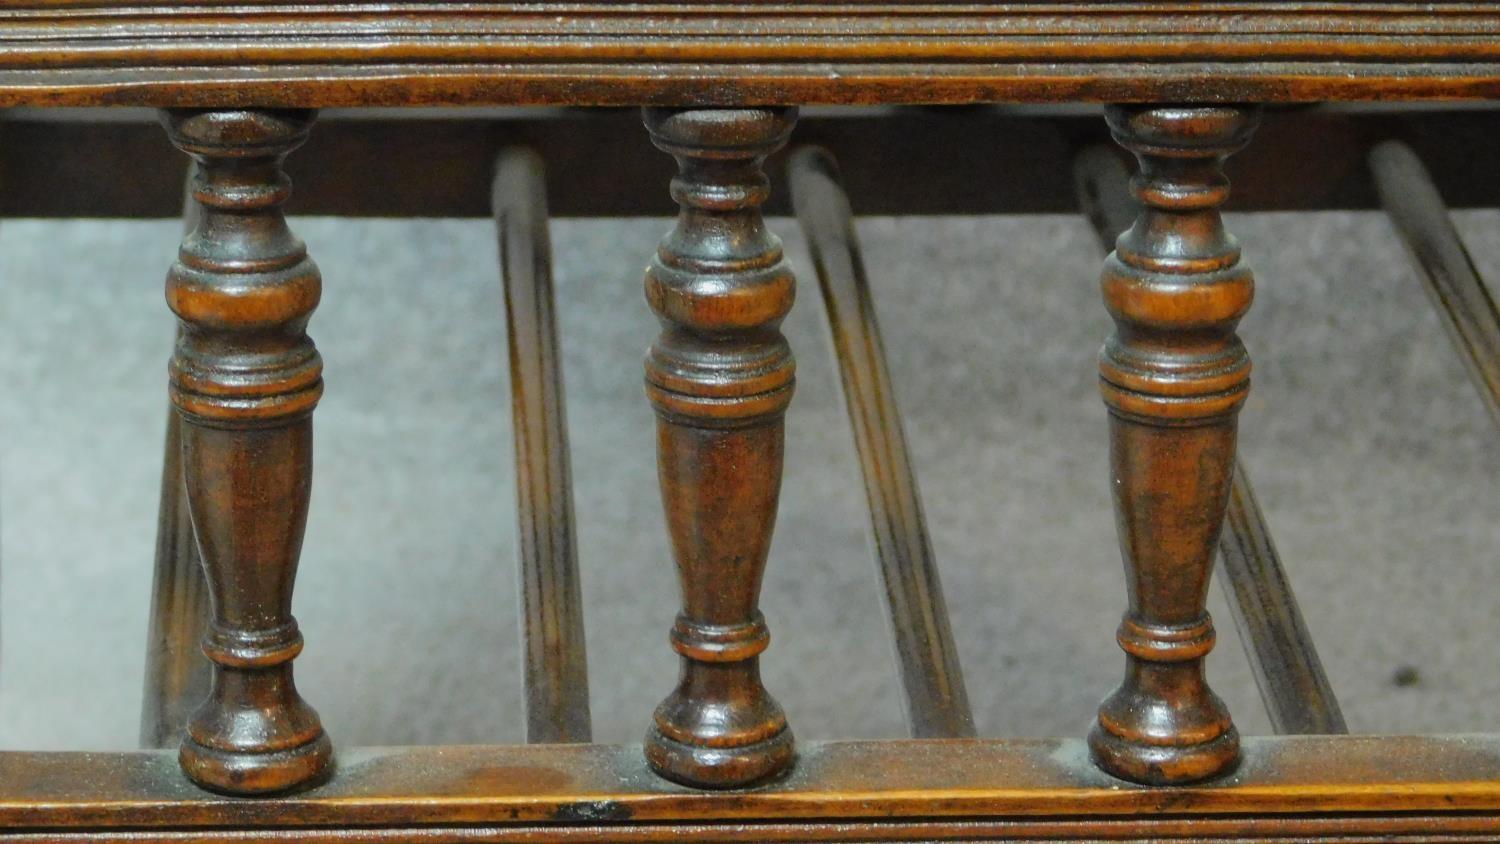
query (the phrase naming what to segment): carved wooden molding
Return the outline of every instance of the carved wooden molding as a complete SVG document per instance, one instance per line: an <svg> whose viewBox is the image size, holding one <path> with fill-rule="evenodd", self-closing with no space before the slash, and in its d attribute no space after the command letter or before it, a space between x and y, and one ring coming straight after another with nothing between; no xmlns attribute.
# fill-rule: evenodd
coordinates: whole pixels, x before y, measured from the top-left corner
<svg viewBox="0 0 1500 844"><path fill-rule="evenodd" d="M308 106L453 103L688 104L1033 101L1283 101L1500 96L1500 16L1485 2L1124 2L897 3L847 2L568 3L440 2L104 2L100 0L36 0L0 9L0 104L86 104Z"/></svg>

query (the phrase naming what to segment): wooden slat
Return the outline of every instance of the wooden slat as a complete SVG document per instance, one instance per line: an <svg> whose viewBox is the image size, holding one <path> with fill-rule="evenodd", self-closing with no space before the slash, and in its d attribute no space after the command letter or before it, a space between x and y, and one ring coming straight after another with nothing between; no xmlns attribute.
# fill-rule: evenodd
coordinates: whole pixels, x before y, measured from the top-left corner
<svg viewBox="0 0 1500 844"><path fill-rule="evenodd" d="M175 747L180 740L189 714L208 697L210 664L199 648L208 619L209 600L183 488L181 466L180 421L174 409L167 414L155 564L147 639L145 683L142 698L140 746L150 748Z"/></svg>
<svg viewBox="0 0 1500 844"><path fill-rule="evenodd" d="M147 636L145 681L141 711L140 744L146 748L175 747L181 740L189 713L207 698L212 666L200 649L210 614L209 596L184 487L181 448L181 419L170 402L167 407L155 560ZM184 232L193 230L200 208L192 196L195 171L190 164L183 188L182 215Z"/></svg>
<svg viewBox="0 0 1500 844"><path fill-rule="evenodd" d="M808 240L825 306L868 502L876 559L882 577L911 736L923 738L974 736L974 723L896 400L849 202L838 182L836 163L824 149L804 146L790 158L788 174L793 204Z"/></svg>
<svg viewBox="0 0 1500 844"><path fill-rule="evenodd" d="M526 746L345 750L333 781L315 790L273 802L216 797L192 788L165 751L113 754L0 753L0 840L67 841L106 831L131 842L202 840L210 830L227 841L305 841L770 840L1107 839L1278 840L1475 840L1500 834L1500 736L1247 738L1243 763L1231 776L1207 786L1162 789L1130 786L1096 771L1081 740L859 742L803 745L798 765L787 778L747 792L711 793L676 786L648 772L638 746Z"/></svg>
<svg viewBox="0 0 1500 844"><path fill-rule="evenodd" d="M496 150L514 144L548 150L548 204L553 217L671 215L675 209L660 186L671 177L671 163L649 146L634 110L434 110L330 111L320 116L319 130L287 165L298 187L287 208L300 216L490 218L490 183L472 176L491 168ZM1109 140L1098 115L1031 109L807 109L797 128L797 142L824 146L842 163L845 186L866 215L1075 213L1078 208L1070 176L1072 148ZM1404 138L1423 159L1451 208L1493 207L1500 199L1500 157L1489 153L1500 132L1500 109L1428 110L1414 113L1343 106L1272 112L1251 147L1230 160L1228 171L1236 187L1228 206L1235 210L1378 209L1379 203L1363 162L1371 144L1393 136ZM180 159L165 141L153 113L130 109L50 109L0 113L0 217L175 217L179 212ZM770 214L790 214L789 194L777 184L766 206ZM784 170L779 155L767 163L773 181L780 181ZM907 169L922 173L920 180L884 177Z"/></svg>
<svg viewBox="0 0 1500 844"><path fill-rule="evenodd" d="M491 197L499 240L509 353L518 509L518 559L520 570L525 687L526 739L531 743L588 742L591 730L582 598L578 567L562 374L555 313L544 172L541 157L529 149L515 148L504 151L496 162Z"/></svg>
<svg viewBox="0 0 1500 844"><path fill-rule="evenodd" d="M1300 610L1243 465L1237 465L1224 529L1219 543L1221 582L1274 730L1281 735L1343 734L1349 731Z"/></svg>
<svg viewBox="0 0 1500 844"><path fill-rule="evenodd" d="M1419 158L1408 145L1394 140L1375 146L1369 157L1371 171L1385 210L1411 256L1413 265L1476 387L1496 423L1500 425L1500 312L1451 220L1438 189Z"/></svg>
<svg viewBox="0 0 1500 844"><path fill-rule="evenodd" d="M232 104L286 107L387 104L731 105L753 103L967 103L1001 101L1305 101L1497 96L1500 92L1500 19L1487 2L1355 2L1320 0L1295 4L1245 0L1194 3L1123 0L986 3L715 2L711 3L439 2L232 1L195 3L189 15L180 3L51 0L8 4L0 12L0 104L199 106Z"/></svg>
<svg viewBox="0 0 1500 844"><path fill-rule="evenodd" d="M1347 732L1345 721L1294 596L1289 579L1272 542L1267 521L1256 500L1243 464L1237 461L1224 528L1219 543L1220 583L1229 602L1261 696L1277 734L1339 734ZM1113 248L1114 238L1133 223L1136 205L1129 191L1129 173L1122 157L1111 147L1097 146L1084 149L1077 157L1074 170L1080 202L1105 252Z"/></svg>

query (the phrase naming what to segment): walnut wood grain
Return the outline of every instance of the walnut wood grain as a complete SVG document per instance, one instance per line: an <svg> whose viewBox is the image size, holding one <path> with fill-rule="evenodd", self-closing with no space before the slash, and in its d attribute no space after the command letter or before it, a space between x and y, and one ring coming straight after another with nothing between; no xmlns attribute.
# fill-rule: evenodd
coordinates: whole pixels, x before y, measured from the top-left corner
<svg viewBox="0 0 1500 844"><path fill-rule="evenodd" d="M1094 769L1082 740L953 740L803 744L798 765L786 778L747 792L721 793L684 789L652 774L636 746L514 746L345 750L337 776L316 790L270 802L222 798L196 790L179 776L169 754L0 753L0 840L37 841L129 840L332 841L771 840L1116 840L1139 841L1491 840L1500 833L1500 738L1492 736L1416 737L1342 737L1246 738L1243 763L1232 776L1205 786L1158 788L1129 786Z"/></svg>
<svg viewBox="0 0 1500 844"><path fill-rule="evenodd" d="M507 330L517 488L518 560L520 571L525 688L526 740L533 743L589 742L591 735L588 674L564 395L552 279L552 261L542 158L530 149L514 148L504 151L496 161L492 200L499 242Z"/></svg>
<svg viewBox="0 0 1500 844"><path fill-rule="evenodd" d="M788 179L797 216L806 235L823 298L867 497L876 559L882 580L904 694L903 700L910 733L915 738L970 737L976 732L923 511L848 199L838 181L837 165L825 149L805 146L794 153L788 165Z"/></svg>
<svg viewBox="0 0 1500 844"><path fill-rule="evenodd" d="M775 103L965 103L995 101L1300 101L1500 96L1500 20L1486 2L1384 2L1223 0L1199 3L1104 0L1040 3L909 2L905 3L753 2L675 3L360 2L223 0L196 4L192 15L174 3L46 0L7 4L0 12L0 104L309 107L385 104L737 105Z"/></svg>
<svg viewBox="0 0 1500 844"><path fill-rule="evenodd" d="M172 142L197 162L194 198L201 211L195 228L187 234L167 280L167 301L179 319L180 336L171 365L171 397L181 418L182 462L188 501L214 611L202 649L214 664L210 696L189 720L179 756L185 774L206 788L242 795L275 793L316 783L331 772L331 746L318 717L296 692L291 667L304 642L290 608L311 489L312 449L311 413L322 393L322 361L304 329L321 293L321 277L304 246L289 230L280 209L291 189L280 162L307 136L314 114L302 111L173 110L161 116Z"/></svg>
<svg viewBox="0 0 1500 844"><path fill-rule="evenodd" d="M1419 278L1493 420L1500 425L1500 311L1452 222L1439 191L1417 155L1406 144L1390 140L1375 147L1369 155L1370 170L1388 216L1406 248Z"/></svg>
<svg viewBox="0 0 1500 844"><path fill-rule="evenodd" d="M1231 609L1261 697L1276 734L1346 734L1345 721L1274 544L1266 518L1258 504L1244 466L1237 459L1223 528L1219 541L1220 583ZM1094 145L1079 152L1074 168L1080 203L1106 253L1112 249L1117 237L1131 227L1140 207L1130 192L1128 171L1117 149Z"/></svg>
<svg viewBox="0 0 1500 844"><path fill-rule="evenodd" d="M1124 779L1159 785L1194 781L1225 774L1237 763L1239 739L1226 706L1207 686L1202 665L1216 638L1205 604L1214 551L1223 525L1235 457L1236 416L1249 390L1250 361L1234 329L1251 302L1254 281L1235 240L1224 229L1219 211L1230 189L1221 162L1247 142L1260 117L1254 108L1223 106L1116 106L1106 112L1116 140L1136 155L1142 171L1131 184L1143 209L1106 260L1101 287L1116 329L1100 353L1100 389L1109 412L1111 480L1130 605L1116 636L1127 657L1125 680L1102 704L1088 744L1101 768Z"/></svg>
<svg viewBox="0 0 1500 844"><path fill-rule="evenodd" d="M663 329L646 357L646 391L658 418L658 476L684 603L669 638L681 661L680 683L655 711L644 749L651 766L666 778L703 788L740 787L779 773L792 762L793 738L782 709L761 684L758 659L769 643L769 630L757 605L780 494L784 441L784 414L793 394L795 363L779 325L793 304L795 282L777 237L766 229L759 209L770 189L761 163L785 143L796 120L795 108L669 110L647 108L643 118L654 144L677 160L679 172L670 189L681 210L675 227L661 242L645 276L645 296Z"/></svg>

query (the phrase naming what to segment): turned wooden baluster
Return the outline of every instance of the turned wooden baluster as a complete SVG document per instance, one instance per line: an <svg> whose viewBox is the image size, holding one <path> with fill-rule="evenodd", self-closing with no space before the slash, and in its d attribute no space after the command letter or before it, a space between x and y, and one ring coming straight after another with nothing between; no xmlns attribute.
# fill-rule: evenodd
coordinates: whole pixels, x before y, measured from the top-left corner
<svg viewBox="0 0 1500 844"><path fill-rule="evenodd" d="M1266 517L1257 502L1246 468L1237 461L1224 526L1219 539L1220 583L1231 610L1270 721L1277 734L1341 734L1349 731L1293 592L1290 580L1274 545ZM1130 192L1130 175L1116 148L1099 144L1079 152L1074 167L1080 203L1105 252L1110 251L1118 235L1130 228L1140 209Z"/></svg>
<svg viewBox="0 0 1500 844"><path fill-rule="evenodd" d="M171 365L171 397L182 419L183 470L191 514L206 572L214 613L202 648L214 665L210 697L190 718L179 756L184 772L202 786L227 793L249 795L284 791L320 781L331 771L331 746L317 716L295 691L291 664L303 641L290 611L295 573L307 515L311 479L312 411L322 393L321 359L304 329L320 297L321 279L302 242L289 231L280 208L291 192L281 161L305 139L315 115L309 111L172 110L162 116L173 143L197 161L199 174L194 193L202 217L185 239L167 281L167 301L180 320L181 335Z"/></svg>
<svg viewBox="0 0 1500 844"><path fill-rule="evenodd" d="M671 193L682 209L675 229L664 238L646 275L646 297L664 327L646 360L647 393L658 416L659 480L684 597L670 640L683 659L679 686L657 709L646 742L646 758L656 771L669 779L701 787L734 787L781 772L793 759L793 739L782 710L761 685L757 660L770 638L757 604L778 502L783 456L783 415L793 393L794 362L778 326L793 304L794 280L776 237L764 228L760 207L770 191L761 162L785 142L795 121L794 108L645 110L644 118L655 145L677 158L679 173Z"/></svg>
<svg viewBox="0 0 1500 844"><path fill-rule="evenodd" d="M1206 685L1203 661L1215 642L1214 627L1204 605L1213 556L1225 515L1235 458L1236 417L1249 389L1250 361L1234 329L1251 302L1254 280L1218 213L1230 190L1222 169L1224 159L1248 141L1259 115L1248 107L1115 106L1106 113L1116 140L1137 155L1142 170L1132 185L1144 208L1106 261L1101 289L1117 328L1100 353L1101 391L1110 412L1112 486L1130 602L1117 637L1128 658L1124 683L1102 703L1089 743L1096 764L1115 776L1152 785L1189 782L1224 773L1237 763L1240 742L1225 705Z"/></svg>

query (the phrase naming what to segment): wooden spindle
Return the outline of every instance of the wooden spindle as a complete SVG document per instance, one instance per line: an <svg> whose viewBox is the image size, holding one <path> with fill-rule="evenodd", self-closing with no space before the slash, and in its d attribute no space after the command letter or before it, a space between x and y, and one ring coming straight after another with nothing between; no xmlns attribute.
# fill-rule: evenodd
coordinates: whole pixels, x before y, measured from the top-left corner
<svg viewBox="0 0 1500 844"><path fill-rule="evenodd" d="M794 278L783 257L779 239L765 229L759 208L770 192L762 160L785 143L795 121L795 109L771 108L673 110L649 108L643 118L655 144L679 162L671 193L682 208L675 229L664 238L646 274L645 294L663 329L646 360L647 393L658 416L658 467L665 509L684 602L670 638L682 661L679 686L657 709L645 743L648 763L665 778L700 787L733 787L755 782L787 768L793 756L793 740L783 712L761 684L758 661L770 638L757 604L777 508L783 460L783 415L793 393L794 362L779 325L794 301Z"/></svg>
<svg viewBox="0 0 1500 844"><path fill-rule="evenodd" d="M289 231L280 207L291 191L282 159L304 141L314 119L313 111L173 110L162 113L172 143L194 158L200 172L193 192L202 216L186 238L167 280L167 299L180 321L181 334L171 366L171 397L182 419L183 475L213 605L213 617L202 648L214 665L210 697L191 717L179 755L183 770L197 783L212 790L241 795L275 793L315 783L331 772L331 746L316 713L297 695L291 666L303 643L290 607L311 489L312 443L311 413L322 393L321 359L304 329L320 297L321 278L301 241Z"/></svg>
<svg viewBox="0 0 1500 844"><path fill-rule="evenodd" d="M1347 725L1299 607L1248 476L1241 466L1234 475L1220 548L1224 589L1273 730L1279 735L1347 734Z"/></svg>
<svg viewBox="0 0 1500 844"><path fill-rule="evenodd" d="M1088 742L1097 765L1115 776L1152 785L1202 780L1231 770L1239 756L1239 739L1224 703L1207 687L1203 663L1216 638L1205 604L1214 550L1223 524L1235 457L1236 416L1249 390L1250 361L1234 329L1252 300L1253 279L1235 240L1224 229L1219 211L1230 190L1222 168L1224 159L1248 141L1258 121L1258 110L1244 107L1113 106L1106 113L1116 140L1137 155L1142 171L1132 185L1144 208L1106 261L1101 288L1117 329L1100 352L1101 391L1110 413L1112 488L1130 601L1117 638L1128 657L1124 683L1104 701Z"/></svg>
<svg viewBox="0 0 1500 844"><path fill-rule="evenodd" d="M191 713L209 695L210 669L200 646L207 628L210 601L188 509L181 463L181 422L174 408L168 415L164 447L155 560L147 638L146 671L141 710L140 745L149 749L176 746Z"/></svg>
<svg viewBox="0 0 1500 844"><path fill-rule="evenodd" d="M1257 501L1245 466L1237 459L1223 529L1219 539L1220 582L1270 720L1277 734L1346 734L1345 721L1274 544L1266 518ZM1074 163L1075 184L1082 209L1106 253L1139 214L1139 205L1130 194L1130 176L1116 148L1096 145L1080 152Z"/></svg>
<svg viewBox="0 0 1500 844"><path fill-rule="evenodd" d="M167 748L179 743L189 715L207 697L210 686L210 664L201 649L211 610L206 583L188 508L181 463L181 419L170 401L167 408L154 569L147 638L145 679L141 709L140 745L147 748ZM182 212L183 234L193 231L199 219L199 206L193 196L197 167L189 165L185 179Z"/></svg>
<svg viewBox="0 0 1500 844"><path fill-rule="evenodd" d="M544 172L541 156L528 148L508 149L498 158L491 199L499 240L508 339L517 488L518 536L524 651L526 738L529 743L588 742L592 733L581 588L576 557L576 539L562 373L556 323Z"/></svg>
<svg viewBox="0 0 1500 844"><path fill-rule="evenodd" d="M918 738L973 737L975 727L925 520L848 198L839 183L836 163L826 150L807 146L793 153L787 166L793 204L808 241L826 310L868 502L874 545L892 627L910 734Z"/></svg>
<svg viewBox="0 0 1500 844"><path fill-rule="evenodd" d="M1500 310L1476 267L1450 217L1441 195L1419 157L1404 143L1389 140L1376 146L1369 155L1371 171L1382 205L1405 246L1423 286L1493 420L1500 425Z"/></svg>

